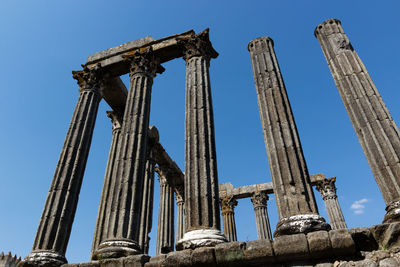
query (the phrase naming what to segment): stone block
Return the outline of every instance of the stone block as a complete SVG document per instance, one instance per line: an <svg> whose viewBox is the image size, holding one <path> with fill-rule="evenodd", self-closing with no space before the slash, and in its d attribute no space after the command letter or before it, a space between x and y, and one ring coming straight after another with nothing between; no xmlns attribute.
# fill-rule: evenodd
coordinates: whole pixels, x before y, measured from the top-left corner
<svg viewBox="0 0 400 267"><path fill-rule="evenodd" d="M355 253L355 244L350 234L348 229L336 229L338 230L333 230L329 231L329 236L331 243L334 255L339 257L343 256L347 256L354 255Z"/></svg>
<svg viewBox="0 0 400 267"><path fill-rule="evenodd" d="M142 254L138 255L130 256L122 258L123 264L123 266L136 267L142 267L150 260L150 256L149 256L145 254Z"/></svg>
<svg viewBox="0 0 400 267"><path fill-rule="evenodd" d="M222 243L215 246L215 255L218 266L243 266L244 254L244 252L246 248L246 243L244 242L228 242L226 243Z"/></svg>
<svg viewBox="0 0 400 267"><path fill-rule="evenodd" d="M314 266L317 267L333 267L333 263L327 262L320 262L322 263L318 263Z"/></svg>
<svg viewBox="0 0 400 267"><path fill-rule="evenodd" d="M190 266L191 264L191 255L192 251L191 249L187 249L185 250L172 252L167 254L167 256L164 261L163 264L163 266L168 267L179 267Z"/></svg>
<svg viewBox="0 0 400 267"><path fill-rule="evenodd" d="M399 247L400 245L400 223L392 223L388 224L383 224L377 225L370 227L370 230L375 239L378 244L379 248L384 249L389 249L395 247Z"/></svg>
<svg viewBox="0 0 400 267"><path fill-rule="evenodd" d="M247 242L245 250L243 251L244 255L244 259L245 259L247 263L257 264L258 263L268 263L273 262L275 261L273 249L271 241L266 239L262 239L260 240L256 240Z"/></svg>
<svg viewBox="0 0 400 267"><path fill-rule="evenodd" d="M388 258L381 260L379 263L379 267L398 267L399 265L399 263L393 258Z"/></svg>
<svg viewBox="0 0 400 267"><path fill-rule="evenodd" d="M317 231L315 232L311 232L307 234L307 237L308 245L311 257L315 259L326 258L328 258L333 255L332 250L332 246L330 240L329 235L327 231Z"/></svg>
<svg viewBox="0 0 400 267"><path fill-rule="evenodd" d="M350 229L350 233L355 243L355 244L357 251L372 251L378 249L378 245L376 241L369 228L363 227L359 227L361 228L354 228Z"/></svg>
<svg viewBox="0 0 400 267"><path fill-rule="evenodd" d="M98 261L92 261L90 262L81 263L80 262L79 267L100 267L100 262Z"/></svg>
<svg viewBox="0 0 400 267"><path fill-rule="evenodd" d="M287 235L276 237L273 243L273 249L275 255L279 261L285 260L286 261L289 259L293 260L306 259L310 258L310 256L307 239L305 234L295 234L291 235Z"/></svg>
<svg viewBox="0 0 400 267"><path fill-rule="evenodd" d="M115 259L105 259L100 261L100 267L116 267L123 266L123 261L122 259L124 258L117 258Z"/></svg>
<svg viewBox="0 0 400 267"><path fill-rule="evenodd" d="M191 263L193 267L199 266L200 267L204 266L211 267L217 266L216 261L214 247L201 247L194 249L191 255Z"/></svg>
<svg viewBox="0 0 400 267"><path fill-rule="evenodd" d="M163 266L164 262L167 256L167 254L160 254L162 255L155 256L150 258L149 262L145 263L144 267L159 267Z"/></svg>

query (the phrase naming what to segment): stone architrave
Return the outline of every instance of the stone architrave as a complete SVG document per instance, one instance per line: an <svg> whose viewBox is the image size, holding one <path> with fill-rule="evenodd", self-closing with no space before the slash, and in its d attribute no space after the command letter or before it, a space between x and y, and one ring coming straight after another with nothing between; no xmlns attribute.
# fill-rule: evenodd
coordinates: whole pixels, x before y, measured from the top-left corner
<svg viewBox="0 0 400 267"><path fill-rule="evenodd" d="M95 230L93 239L91 255L96 251L99 245L107 236L106 230L108 229L107 225L109 221L108 216L110 213L112 206L112 200L114 187L113 186L112 176L116 171L116 163L117 145L119 141L121 130L122 120L120 116L116 113L112 111L107 111L107 116L111 119L112 123L112 138L107 164L103 185L99 207Z"/></svg>
<svg viewBox="0 0 400 267"><path fill-rule="evenodd" d="M257 92L259 109L272 179L279 217L279 221L274 234L276 236L309 232L330 229L330 227L318 213L317 207L299 137L287 94L275 53L272 39L268 37L259 37L249 43L248 48L251 58L253 71Z"/></svg>
<svg viewBox="0 0 400 267"><path fill-rule="evenodd" d="M21 262L21 266L41 266L46 265L57 266L67 262L65 254L72 227L85 168L88 156L101 95L102 70L98 65L95 68L90 70L84 66L84 71L73 71L73 77L77 80L80 87L79 96L54 175L40 221L33 247L32 252Z"/></svg>
<svg viewBox="0 0 400 267"><path fill-rule="evenodd" d="M177 243L180 239L182 239L185 232L185 218L184 199L184 185L180 185L175 187L175 195L177 207L177 213L176 232L176 239Z"/></svg>
<svg viewBox="0 0 400 267"><path fill-rule="evenodd" d="M237 241L237 236L235 220L234 213L234 209L237 204L238 204L237 200L232 197L228 196L225 196L220 198L221 210L222 212L223 230L226 237L229 242Z"/></svg>
<svg viewBox="0 0 400 267"><path fill-rule="evenodd" d="M160 199L159 203L158 224L157 234L156 255L166 254L174 250L174 192L173 187L169 185L167 181L167 177L168 173L166 173L157 168L156 170L158 174L160 185Z"/></svg>
<svg viewBox="0 0 400 267"><path fill-rule="evenodd" d="M258 239L267 239L272 240L272 235L270 225L267 208L267 202L269 198L267 194L264 192L255 192L251 198L251 201L253 205L255 213L257 230L258 235Z"/></svg>
<svg viewBox="0 0 400 267"><path fill-rule="evenodd" d="M177 242L177 249L182 249L206 246L212 246L218 243L226 242L226 238L221 231L220 221L218 184L213 113L210 82L209 71L210 58L216 58L219 54L213 49L209 38L208 29L196 35L178 40L183 49L184 53L183 57L186 62L186 91L185 124L185 174L184 178L185 194L186 226L186 231L182 239Z"/></svg>
<svg viewBox="0 0 400 267"><path fill-rule="evenodd" d="M339 20L331 19L317 26L314 32L320 44L341 97L354 128L358 138L387 206L386 209L387 212L383 221L385 223L400 221L400 133L371 78L367 70L345 34Z"/></svg>
<svg viewBox="0 0 400 267"><path fill-rule="evenodd" d="M342 211L338 202L336 191L337 190L335 185L336 177L331 177L333 178L325 179L316 183L316 188L321 194L325 204L328 214L330 224L334 230L339 229L343 229L347 228L344 217Z"/></svg>
<svg viewBox="0 0 400 267"><path fill-rule="evenodd" d="M108 235L106 239L102 241L94 255L94 259L115 258L138 254L142 252L138 242L144 183L150 111L151 93L153 79L157 73L161 73L164 69L159 65L159 61L153 55L151 48L140 52L138 51L126 59L131 64L130 77L130 88L124 113L120 137L120 148L116 156L117 160L117 173L114 180L114 187L113 206L109 215L109 225L107 231Z"/></svg>

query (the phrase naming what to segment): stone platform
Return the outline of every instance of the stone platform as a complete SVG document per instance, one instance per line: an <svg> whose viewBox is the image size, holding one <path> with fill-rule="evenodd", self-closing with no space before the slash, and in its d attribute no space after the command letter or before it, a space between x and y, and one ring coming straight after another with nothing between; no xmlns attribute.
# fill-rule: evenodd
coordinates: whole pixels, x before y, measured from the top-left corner
<svg viewBox="0 0 400 267"><path fill-rule="evenodd" d="M146 255L139 255L116 259L109 259L77 264L66 264L61 267L106 267L127 266L131 267L192 266L309 266L327 267L336 266L342 267L349 266L400 266L400 223L378 225L367 228L356 228L314 232L306 234L299 234L277 237L272 241L264 239L246 242L232 242L220 244L213 247L205 247L172 252L154 257Z"/></svg>

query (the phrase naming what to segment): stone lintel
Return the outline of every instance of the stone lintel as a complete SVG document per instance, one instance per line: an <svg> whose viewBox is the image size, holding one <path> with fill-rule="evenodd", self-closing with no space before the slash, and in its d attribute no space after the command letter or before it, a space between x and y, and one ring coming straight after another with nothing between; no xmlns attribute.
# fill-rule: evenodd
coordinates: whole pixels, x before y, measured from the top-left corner
<svg viewBox="0 0 400 267"><path fill-rule="evenodd" d="M129 72L129 63L122 57L130 55L136 52L151 48L156 57L163 63L183 56L183 52L177 41L179 39L192 37L196 35L192 29L186 32L155 40L151 37L147 37L126 43L122 45L107 49L89 56L86 65L90 68L96 66L99 62L103 68L114 77L123 75Z"/></svg>
<svg viewBox="0 0 400 267"><path fill-rule="evenodd" d="M102 95L104 99L112 109L115 112L121 117L123 117L126 102L128 91L126 87L122 81L119 77L114 77L116 78L112 78L105 80L104 84L104 88L102 92Z"/></svg>

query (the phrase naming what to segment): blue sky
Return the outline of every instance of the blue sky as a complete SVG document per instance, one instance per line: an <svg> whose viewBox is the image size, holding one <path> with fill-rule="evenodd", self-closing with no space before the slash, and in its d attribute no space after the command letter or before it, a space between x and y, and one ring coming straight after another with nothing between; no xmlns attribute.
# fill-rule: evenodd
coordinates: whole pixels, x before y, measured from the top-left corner
<svg viewBox="0 0 400 267"><path fill-rule="evenodd" d="M2 211L0 217L0 251L11 251L23 257L30 252L47 193L78 95L78 87L71 74L71 70L78 70L90 54L149 35L156 39L193 29L198 33L209 26L211 41L221 56L211 62L211 81L214 109L219 183L230 182L235 186L271 182L258 110L257 100L247 45L254 38L268 35L274 40L276 53L285 81L310 174L323 173L328 177L336 176L340 204L349 227L368 226L380 223L384 215L384 203L335 86L317 39L313 35L314 27L329 18L341 19L344 29L367 68L395 121L400 122L399 91L399 44L398 1L247 1L158 1L54 1L2 0L0 4L0 81L1 87L0 110L3 122L0 133L0 200ZM111 124L105 113L109 108L103 100L100 106L77 211L66 256L69 262L80 262L88 260L111 136ZM162 144L183 170L184 164L184 120L185 64L181 58L163 65L167 70L154 80L150 123L158 127ZM236 212L238 239L243 241L256 239L255 219L250 200L240 200ZM269 211L272 228L278 221L273 196L269 203ZM150 253L154 254L158 201L155 197L155 212ZM327 219L327 214L319 193L316 194L321 215ZM157 182L155 196L159 193Z"/></svg>

